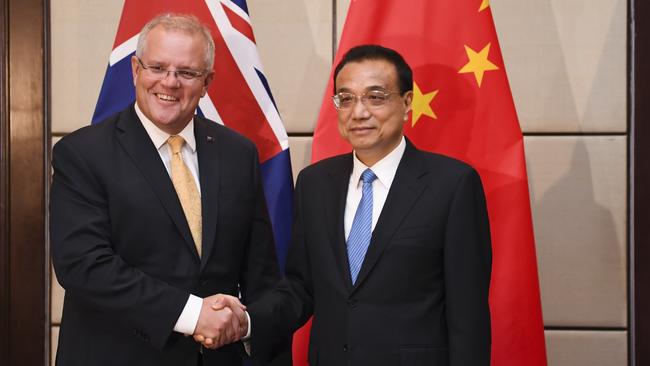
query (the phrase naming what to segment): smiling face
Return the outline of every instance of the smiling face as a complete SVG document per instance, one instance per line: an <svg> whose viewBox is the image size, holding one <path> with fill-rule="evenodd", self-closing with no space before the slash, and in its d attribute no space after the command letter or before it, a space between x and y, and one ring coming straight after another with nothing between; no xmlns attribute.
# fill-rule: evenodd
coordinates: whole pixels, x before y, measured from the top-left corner
<svg viewBox="0 0 650 366"><path fill-rule="evenodd" d="M411 108L412 92L409 91L403 95L398 94L392 94L386 104L380 106L368 107L358 100L351 108L337 110L339 132L353 147L358 158L367 166L371 166L388 154L399 144L403 135L403 125ZM359 97L364 93L375 90L390 92L399 91L397 72L394 65L384 60L363 60L359 62L350 62L341 69L335 80L336 92L347 92L355 94Z"/></svg>
<svg viewBox="0 0 650 366"><path fill-rule="evenodd" d="M213 75L212 71L190 81L183 79L170 72L162 79L147 72L140 64L134 55L131 60L134 83L136 91L136 102L143 113L160 129L170 134L177 134L188 124L193 117L200 99L206 92ZM146 45L141 58L143 64L159 66L164 69L173 70L186 69L205 71L207 66L205 60L206 44L201 34L192 34L178 30L167 30L162 26L156 26L147 34Z"/></svg>

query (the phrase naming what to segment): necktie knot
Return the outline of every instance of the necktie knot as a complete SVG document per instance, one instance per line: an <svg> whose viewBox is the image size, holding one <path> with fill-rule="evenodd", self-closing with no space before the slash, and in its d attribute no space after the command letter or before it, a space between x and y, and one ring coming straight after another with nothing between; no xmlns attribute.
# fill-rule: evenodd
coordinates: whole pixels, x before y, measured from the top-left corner
<svg viewBox="0 0 650 366"><path fill-rule="evenodd" d="M377 177L373 171L369 168L368 168L362 172L360 180L361 179L365 185L367 183L372 183Z"/></svg>
<svg viewBox="0 0 650 366"><path fill-rule="evenodd" d="M173 154L177 154L180 153L185 141L182 136L176 135L172 135L168 138L167 142L171 148Z"/></svg>

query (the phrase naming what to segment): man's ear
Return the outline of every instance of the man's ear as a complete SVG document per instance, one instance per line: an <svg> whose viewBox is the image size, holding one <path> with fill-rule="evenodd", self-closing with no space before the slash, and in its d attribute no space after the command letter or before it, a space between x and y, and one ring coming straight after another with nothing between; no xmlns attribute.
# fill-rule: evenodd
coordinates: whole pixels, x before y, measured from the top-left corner
<svg viewBox="0 0 650 366"><path fill-rule="evenodd" d="M207 92L209 86L212 81L213 81L214 77L214 71L210 71L208 75L206 77L204 81L202 96L204 96Z"/></svg>
<svg viewBox="0 0 650 366"><path fill-rule="evenodd" d="M131 57L131 61L132 73L133 81L134 87L136 83L137 73L140 67L140 65L136 56L135 55Z"/></svg>
<svg viewBox="0 0 650 366"><path fill-rule="evenodd" d="M413 92L414 91L409 91L405 93L403 97L403 100L405 104L405 114L409 114L407 113L410 112L412 108Z"/></svg>

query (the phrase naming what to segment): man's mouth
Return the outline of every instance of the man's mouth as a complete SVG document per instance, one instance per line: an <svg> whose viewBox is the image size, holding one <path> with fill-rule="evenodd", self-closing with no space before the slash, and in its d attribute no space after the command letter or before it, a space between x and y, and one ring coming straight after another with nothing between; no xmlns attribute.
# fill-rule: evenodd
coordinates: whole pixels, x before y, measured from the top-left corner
<svg viewBox="0 0 650 366"><path fill-rule="evenodd" d="M158 98L162 100L167 101L175 102L179 100L177 97L171 95L160 93L154 93Z"/></svg>
<svg viewBox="0 0 650 366"><path fill-rule="evenodd" d="M350 131L353 132L363 132L368 131L373 129L373 127L367 126L356 126L358 127L354 127L350 128Z"/></svg>

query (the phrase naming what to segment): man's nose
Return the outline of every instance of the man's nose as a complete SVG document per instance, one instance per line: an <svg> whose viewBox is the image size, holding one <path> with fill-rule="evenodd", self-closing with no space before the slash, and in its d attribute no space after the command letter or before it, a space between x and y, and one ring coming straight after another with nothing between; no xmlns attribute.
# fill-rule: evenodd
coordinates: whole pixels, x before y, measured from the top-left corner
<svg viewBox="0 0 650 366"><path fill-rule="evenodd" d="M167 86L172 87L176 87L180 86L180 81L177 72L174 70L167 70L165 75L161 80L162 83Z"/></svg>
<svg viewBox="0 0 650 366"><path fill-rule="evenodd" d="M352 117L355 119L367 119L370 115L370 113L368 109L360 97L357 97L352 107Z"/></svg>

